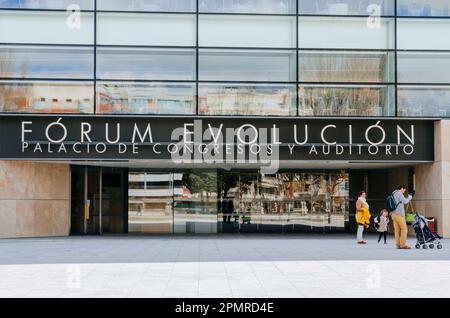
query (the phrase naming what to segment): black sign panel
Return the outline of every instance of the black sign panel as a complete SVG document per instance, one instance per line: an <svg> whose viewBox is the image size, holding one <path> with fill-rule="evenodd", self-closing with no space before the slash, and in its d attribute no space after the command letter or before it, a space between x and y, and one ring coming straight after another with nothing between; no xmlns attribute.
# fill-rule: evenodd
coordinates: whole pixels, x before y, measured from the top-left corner
<svg viewBox="0 0 450 318"><path fill-rule="evenodd" d="M276 118L262 117L258 118L198 117L62 116L0 115L0 159L38 160L177 160L201 162L237 162L275 160L295 160L356 161L421 162L434 160L434 122L429 120L407 119L397 119Z"/></svg>

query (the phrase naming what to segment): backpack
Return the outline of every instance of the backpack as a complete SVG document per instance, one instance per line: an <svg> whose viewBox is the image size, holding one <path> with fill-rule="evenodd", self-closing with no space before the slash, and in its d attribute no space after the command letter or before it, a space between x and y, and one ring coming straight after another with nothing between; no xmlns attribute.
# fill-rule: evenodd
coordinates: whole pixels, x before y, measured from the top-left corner
<svg viewBox="0 0 450 318"><path fill-rule="evenodd" d="M398 206L400 203L401 202L397 203L395 201L394 195L392 192L385 200L385 206L387 211L390 212L395 211Z"/></svg>

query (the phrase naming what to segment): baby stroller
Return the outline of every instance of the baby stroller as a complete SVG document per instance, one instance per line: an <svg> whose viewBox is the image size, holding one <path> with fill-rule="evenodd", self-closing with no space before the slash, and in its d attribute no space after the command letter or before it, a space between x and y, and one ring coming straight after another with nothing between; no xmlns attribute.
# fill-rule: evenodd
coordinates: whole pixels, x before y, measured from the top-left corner
<svg viewBox="0 0 450 318"><path fill-rule="evenodd" d="M414 220L413 227L416 235L417 241L415 247L418 249L422 248L425 249L429 248L432 249L436 246L438 249L442 249L442 245L439 240L443 238L437 234L432 232L429 228L427 219L416 212L414 216Z"/></svg>

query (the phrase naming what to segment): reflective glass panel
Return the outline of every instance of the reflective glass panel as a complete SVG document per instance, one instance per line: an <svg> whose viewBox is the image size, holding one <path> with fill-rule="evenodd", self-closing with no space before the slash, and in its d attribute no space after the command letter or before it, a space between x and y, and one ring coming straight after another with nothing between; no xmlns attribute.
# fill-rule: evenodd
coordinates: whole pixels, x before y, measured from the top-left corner
<svg viewBox="0 0 450 318"><path fill-rule="evenodd" d="M277 14L296 14L296 0L225 0L219 1L203 0L199 0L199 12L226 13L254 13Z"/></svg>
<svg viewBox="0 0 450 318"><path fill-rule="evenodd" d="M195 85L188 83L125 83L115 82L105 83L97 83L97 112L104 114L194 114L195 110Z"/></svg>
<svg viewBox="0 0 450 318"><path fill-rule="evenodd" d="M428 86L424 87L416 86L399 86L398 91L398 115L405 117L450 117L450 86Z"/></svg>
<svg viewBox="0 0 450 318"><path fill-rule="evenodd" d="M68 13L64 12L38 11L19 11L9 10L7 11L0 11L0 43L4 43L61 44L93 44L94 40L94 24L93 13L82 13L82 18L78 21L70 19Z"/></svg>
<svg viewBox="0 0 450 318"><path fill-rule="evenodd" d="M449 16L449 12L450 4L448 0L417 0L413 1L409 0L397 0L397 7L398 5L397 14L400 16Z"/></svg>
<svg viewBox="0 0 450 318"><path fill-rule="evenodd" d="M261 230L262 214L262 205L260 188L260 174L256 173L252 174L248 173L241 173L239 176L239 202L237 208L237 212L239 215L239 226L240 232L258 232Z"/></svg>
<svg viewBox="0 0 450 318"><path fill-rule="evenodd" d="M144 80L195 80L195 50L187 49L143 49L135 48L131 49L127 48L98 48L97 53L97 75L99 79L122 79L131 80L135 79Z"/></svg>
<svg viewBox="0 0 450 318"><path fill-rule="evenodd" d="M98 13L98 39L97 37L98 44L107 45L144 45L167 46L191 46L195 45L195 14L150 14L140 13Z"/></svg>
<svg viewBox="0 0 450 318"><path fill-rule="evenodd" d="M166 12L195 12L196 8L196 0L135 0L131 1L117 0L97 0L97 6L98 10L111 11L133 11Z"/></svg>
<svg viewBox="0 0 450 318"><path fill-rule="evenodd" d="M289 172L273 174L260 174L240 173L221 171L218 175L219 186L218 213L219 230L226 233L231 232L274 232L278 233L299 232L303 233L314 232L341 232L345 230L345 225L349 218L349 177L347 173L297 173Z"/></svg>
<svg viewBox="0 0 450 318"><path fill-rule="evenodd" d="M450 24L448 19L424 19L404 18L400 18L397 25L398 39L398 49L440 50L450 50Z"/></svg>
<svg viewBox="0 0 450 318"><path fill-rule="evenodd" d="M128 176L128 231L131 233L142 233L165 234L172 233L173 216L172 207L174 193L173 180L173 173L168 173L130 172Z"/></svg>
<svg viewBox="0 0 450 318"><path fill-rule="evenodd" d="M286 86L263 84L259 85L233 84L199 84L199 115L267 115L292 116L296 115L296 100L295 85Z"/></svg>
<svg viewBox="0 0 450 318"><path fill-rule="evenodd" d="M378 49L394 49L395 37L394 19L382 18L371 21L366 18L354 17L299 17L299 48L319 48Z"/></svg>
<svg viewBox="0 0 450 318"><path fill-rule="evenodd" d="M8 8L31 9L55 9L59 10L72 9L77 8L72 5L78 6L82 10L94 10L94 0L56 0L51 1L47 0L0 0L0 8Z"/></svg>
<svg viewBox="0 0 450 318"><path fill-rule="evenodd" d="M76 47L48 47L0 46L0 77L7 78L62 78L85 79L93 79L94 50L90 48Z"/></svg>
<svg viewBox="0 0 450 318"><path fill-rule="evenodd" d="M345 16L354 15L372 15L376 16L385 15L394 15L395 2L391 0L299 0L299 14L324 15L341 15Z"/></svg>
<svg viewBox="0 0 450 318"><path fill-rule="evenodd" d="M208 234L217 233L217 172L206 172L186 173L175 173L174 178L175 182L174 187L175 191L174 200L174 233L185 233Z"/></svg>
<svg viewBox="0 0 450 318"><path fill-rule="evenodd" d="M230 15L201 15L199 18L199 45L209 47L261 47L284 48L292 48L296 46L295 38L296 36L296 22L295 17L285 16L252 16Z"/></svg>
<svg viewBox="0 0 450 318"><path fill-rule="evenodd" d="M18 82L0 82L0 112L49 113L93 113L93 101L94 87L93 83L53 82L49 83L43 82L35 82L22 81Z"/></svg>
<svg viewBox="0 0 450 318"><path fill-rule="evenodd" d="M200 50L199 57L199 80L248 81L263 81L282 82L295 81L296 57L295 52L291 51L270 51L242 50Z"/></svg>
<svg viewBox="0 0 450 318"><path fill-rule="evenodd" d="M299 80L305 82L390 82L394 81L395 75L395 69L394 62L395 54L392 52L387 52L331 51L301 51L299 57Z"/></svg>
<svg viewBox="0 0 450 318"><path fill-rule="evenodd" d="M398 52L398 62L397 66L398 70L398 81L405 83L450 83L450 74L448 70L450 69L450 53L446 52Z"/></svg>
<svg viewBox="0 0 450 318"><path fill-rule="evenodd" d="M299 101L300 99L299 111L300 115L307 116L393 116L395 111L395 99L394 86L380 85L367 86L357 85L300 85L299 92Z"/></svg>

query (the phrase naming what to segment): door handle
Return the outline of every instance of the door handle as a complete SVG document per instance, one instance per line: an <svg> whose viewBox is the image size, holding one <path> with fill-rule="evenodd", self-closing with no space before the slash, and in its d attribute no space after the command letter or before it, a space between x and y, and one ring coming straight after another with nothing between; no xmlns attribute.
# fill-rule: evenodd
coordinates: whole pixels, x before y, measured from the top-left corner
<svg viewBox="0 0 450 318"><path fill-rule="evenodd" d="M86 200L85 202L84 209L84 216L85 220L89 220L90 216L90 200Z"/></svg>

